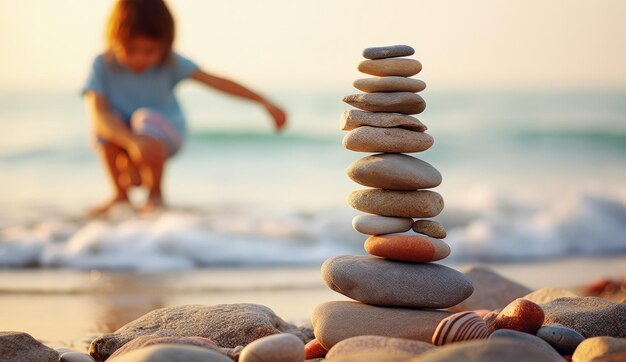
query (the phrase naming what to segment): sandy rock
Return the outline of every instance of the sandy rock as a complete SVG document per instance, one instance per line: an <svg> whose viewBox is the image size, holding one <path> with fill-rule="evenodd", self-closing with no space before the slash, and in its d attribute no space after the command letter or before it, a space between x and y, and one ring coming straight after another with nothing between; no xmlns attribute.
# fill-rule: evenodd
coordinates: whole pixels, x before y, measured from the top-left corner
<svg viewBox="0 0 626 362"><path fill-rule="evenodd" d="M362 54L364 58L371 59L379 59L397 57L409 56L414 54L415 50L411 47L407 45L390 45L392 46L370 47L364 49Z"/></svg>
<svg viewBox="0 0 626 362"><path fill-rule="evenodd" d="M585 338L579 333L573 329L557 325L545 325L538 329L536 335L548 343L562 355L569 355L573 354L577 347Z"/></svg>
<svg viewBox="0 0 626 362"><path fill-rule="evenodd" d="M426 88L425 82L417 79L391 76L389 77L381 77L358 79L353 82L353 86L361 91L369 93L382 92L420 92Z"/></svg>
<svg viewBox="0 0 626 362"><path fill-rule="evenodd" d="M244 346L253 341L265 336L283 332L291 333L299 337L304 342L308 342L312 337L309 330L301 329L282 320L269 308L255 304L221 304L212 306L196 305L191 305L172 307L155 310L125 325L114 333L101 336L94 340L90 346L90 355L98 361L103 361L124 344L138 337L148 335L157 335L166 331L180 337L203 337L211 339L220 346L226 348L233 348L239 346Z"/></svg>
<svg viewBox="0 0 626 362"><path fill-rule="evenodd" d="M429 134L422 132L417 132L401 128L379 128L367 126L363 126L355 129L346 134L343 139L343 146L347 149L358 152L376 152L399 153L409 153L425 151L433 145L434 139Z"/></svg>
<svg viewBox="0 0 626 362"><path fill-rule="evenodd" d="M526 342L545 352L548 355L550 355L552 360L557 361L562 361L562 357L552 346L542 339L532 334L506 329L499 329L494 332L489 336L489 340L500 339L510 339L522 341Z"/></svg>
<svg viewBox="0 0 626 362"><path fill-rule="evenodd" d="M622 338L626 338L626 303L616 303L597 297L574 297L572 298L559 298L547 303L540 305L545 313L545 320L544 324L559 324L577 331L587 338L598 336L608 336Z"/></svg>
<svg viewBox="0 0 626 362"><path fill-rule="evenodd" d="M387 234L385 235L378 235L369 237L364 244L365 250L370 254L392 260L415 262L430 262L444 259L450 255L450 247L443 241L423 235L407 234Z"/></svg>
<svg viewBox="0 0 626 362"><path fill-rule="evenodd" d="M377 215L367 214L365 215L359 215L353 218L352 225L355 230L361 233L369 235L379 235L393 233L399 233L409 231L413 223L413 219L409 218L391 217Z"/></svg>
<svg viewBox="0 0 626 362"><path fill-rule="evenodd" d="M492 310L505 307L514 300L523 296L529 293L530 289L501 276L488 268L480 266L470 266L462 271L474 286L475 291L468 299L449 309L453 311L460 311L480 309L485 309Z"/></svg>
<svg viewBox="0 0 626 362"><path fill-rule="evenodd" d="M346 255L332 257L325 261L322 267L322 276L326 283L331 289L361 302L373 305L424 308L445 308L456 304L470 295L473 290L471 283L458 271L438 264L430 263L410 263L398 262L370 256L360 256Z"/></svg>
<svg viewBox="0 0 626 362"><path fill-rule="evenodd" d="M424 353L416 362L448 362L452 361L475 362L500 362L504 361L525 362L561 362L564 360L559 356L558 360L552 355L539 348L527 342L506 338L498 339L476 340L456 343Z"/></svg>
<svg viewBox="0 0 626 362"><path fill-rule="evenodd" d="M87 354L79 352L67 352L61 355L61 362L93 362L95 361L92 357Z"/></svg>
<svg viewBox="0 0 626 362"><path fill-rule="evenodd" d="M59 353L53 349L46 346L35 339L29 334L21 332L13 332L7 331L5 332L0 332L0 360L4 361L19 362L30 362L34 361L41 362L57 362L61 359Z"/></svg>
<svg viewBox="0 0 626 362"><path fill-rule="evenodd" d="M350 206L360 211L378 215L394 217L433 217L439 214L443 209L444 205L443 198L438 193L431 191L393 191L378 189L365 189L361 190L353 191L348 197L347 201Z"/></svg>
<svg viewBox="0 0 626 362"><path fill-rule="evenodd" d="M391 76L410 77L419 73L422 68L422 64L418 61L414 59L400 58L389 58L385 59L365 60L360 62L357 68L360 72L381 77Z"/></svg>
<svg viewBox="0 0 626 362"><path fill-rule="evenodd" d="M429 343L407 339L378 336L359 336L346 339L338 343L331 348L326 357L327 359L332 360L338 357L359 353L384 353L389 356L395 356L398 358L411 358L419 355L436 347Z"/></svg>
<svg viewBox="0 0 626 362"><path fill-rule="evenodd" d="M369 126L383 128L397 127L424 133L428 128L416 118L412 116L396 113L368 112L354 109L344 111L340 121L340 130L349 131L362 126Z"/></svg>
<svg viewBox="0 0 626 362"><path fill-rule="evenodd" d="M441 346L452 343L470 340L481 339L486 339L489 335L486 323L479 315L473 312L461 312L452 315L442 320L434 333L432 339L432 344L439 346Z"/></svg>
<svg viewBox="0 0 626 362"><path fill-rule="evenodd" d="M407 92L393 92L391 93L362 93L345 96L342 100L346 103L363 110L373 112L388 112L406 114L418 114L424 111L426 104L423 98L415 93Z"/></svg>
<svg viewBox="0 0 626 362"><path fill-rule="evenodd" d="M434 238L441 239L445 238L448 235L444 227L441 223L431 220L416 220L411 228L417 233L423 234Z"/></svg>
<svg viewBox="0 0 626 362"><path fill-rule="evenodd" d="M566 289L551 287L545 287L532 292L522 297L524 298L538 304L542 304L547 303L556 299L564 297L578 297L578 295L571 291Z"/></svg>
<svg viewBox="0 0 626 362"><path fill-rule="evenodd" d="M187 337L169 336L149 335L135 338L122 346L113 353L110 358L112 358L143 348L153 345L163 344L178 345L188 345L202 348L216 352L230 357L237 356L242 348L240 347L233 349L219 347L216 343L209 339L201 337Z"/></svg>
<svg viewBox="0 0 626 362"><path fill-rule="evenodd" d="M606 337L593 337L585 340L577 347L572 357L572 362L617 362L626 361L626 339L622 338Z"/></svg>
<svg viewBox="0 0 626 362"><path fill-rule="evenodd" d="M328 350L341 341L351 337L366 335L372 335L417 340L425 342L429 342L435 329L441 320L451 314L447 312L435 310L421 310L402 308L378 307L356 302L344 301L335 301L321 304L316 307L312 314L312 320L317 340Z"/></svg>
<svg viewBox="0 0 626 362"><path fill-rule="evenodd" d="M263 337L249 344L243 349L239 358L239 362L302 362L305 358L304 344L299 338L291 334L285 333Z"/></svg>
<svg viewBox="0 0 626 362"><path fill-rule="evenodd" d="M515 300L505 307L499 314L496 319L495 325L495 329L508 329L533 334L541 327L544 321L544 312L539 305L524 299L520 298Z"/></svg>
<svg viewBox="0 0 626 362"><path fill-rule="evenodd" d="M154 345L130 352L121 356L107 360L107 362L232 362L231 359L223 355L203 348L193 346L171 345Z"/></svg>
<svg viewBox="0 0 626 362"><path fill-rule="evenodd" d="M442 181L442 177L439 171L428 163L417 158L403 154L376 154L354 161L347 169L347 174L349 178L358 183L365 186L390 190L413 190L433 188L440 185Z"/></svg>

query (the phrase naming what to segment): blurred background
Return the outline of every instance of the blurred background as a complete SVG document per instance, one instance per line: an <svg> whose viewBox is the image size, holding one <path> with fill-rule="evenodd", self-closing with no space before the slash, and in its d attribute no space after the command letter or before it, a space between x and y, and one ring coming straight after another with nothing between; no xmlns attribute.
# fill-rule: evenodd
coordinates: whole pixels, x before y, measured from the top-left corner
<svg viewBox="0 0 626 362"><path fill-rule="evenodd" d="M257 105L227 97L186 80L177 91L192 130L184 150L172 160L166 171L165 195L173 210L158 215L142 216L121 212L104 221L85 218L87 209L105 200L111 193L102 168L89 144L89 125L79 92L93 57L103 50L103 29L113 1L0 1L0 268L46 267L154 271L186 270L209 266L317 265L331 254L362 253L363 236L351 229L350 220L356 213L345 204L346 194L361 187L344 176L349 163L365 155L343 150L338 125L342 111L349 108L340 98L357 91L350 83L363 76L356 71L363 47L409 43L425 69L417 76L429 85L422 94L429 106L419 117L435 138L435 146L418 156L439 168L445 180L437 190L445 197L446 208L439 218L448 227L453 262L550 260L574 256L626 255L626 23L622 22L626 4L620 0L592 2L582 0L528 1L395 1L384 6L376 0L295 2L284 0L265 2L237 1L216 3L186 0L168 1L177 21L176 49L210 72L240 81L281 104L289 114L289 128L281 135L274 134L267 116Z"/></svg>

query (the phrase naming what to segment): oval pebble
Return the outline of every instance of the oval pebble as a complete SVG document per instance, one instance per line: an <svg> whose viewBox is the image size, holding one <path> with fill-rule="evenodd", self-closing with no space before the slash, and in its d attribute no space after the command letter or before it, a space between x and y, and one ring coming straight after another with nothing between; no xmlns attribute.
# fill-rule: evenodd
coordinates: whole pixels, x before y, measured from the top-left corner
<svg viewBox="0 0 626 362"><path fill-rule="evenodd" d="M411 153L424 151L430 148L434 144L434 139L429 134L422 132L417 132L399 128L380 128L364 126L350 131L343 139L343 144L346 149L357 152L374 152L397 153Z"/></svg>
<svg viewBox="0 0 626 362"><path fill-rule="evenodd" d="M430 262L445 259L450 253L450 247L444 242L440 240L426 236L405 234L388 234L384 235L372 236L366 240L364 247L369 254L393 260L412 262Z"/></svg>
<svg viewBox="0 0 626 362"><path fill-rule="evenodd" d="M432 191L394 191L378 189L365 189L353 191L348 197L348 202L350 206L360 211L372 214L395 217L405 217L409 218L418 217L433 217L439 214L443 210L444 202L440 194Z"/></svg>
<svg viewBox="0 0 626 362"><path fill-rule="evenodd" d="M245 346L241 352L239 359L240 362L301 362L305 360L304 344L299 338L292 334L286 333L281 333L260 338Z"/></svg>
<svg viewBox="0 0 626 362"><path fill-rule="evenodd" d="M484 339L489 336L486 324L479 315L470 311L454 314L442 320L435 331L432 338L432 343L435 345L440 346L451 343L470 340L480 339Z"/></svg>
<svg viewBox="0 0 626 362"><path fill-rule="evenodd" d="M377 215L369 215L359 215L353 218L352 225L355 230L366 235L380 235L385 234L406 232L406 231L410 230L413 223L413 219L409 218L389 217Z"/></svg>
<svg viewBox="0 0 626 362"><path fill-rule="evenodd" d="M446 237L447 233L443 225L435 221L431 220L416 220L413 225L412 229L417 233L423 234L435 238L442 239Z"/></svg>
<svg viewBox="0 0 626 362"><path fill-rule="evenodd" d="M538 329L542 326L545 316L544 312L540 306L528 300L522 298L518 298L505 307L498 315L495 322L495 329L508 329L528 333L534 335Z"/></svg>
<svg viewBox="0 0 626 362"><path fill-rule="evenodd" d="M385 59L365 60L359 63L358 68L360 72L376 76L382 76L380 77L391 76L410 77L417 74L421 71L422 67L421 63L415 59L399 58L389 58Z"/></svg>
<svg viewBox="0 0 626 362"><path fill-rule="evenodd" d="M414 93L422 91L426 88L426 83L417 79L391 76L389 77L382 77L357 79L353 83L354 87L366 93L387 92L410 92Z"/></svg>
<svg viewBox="0 0 626 362"><path fill-rule="evenodd" d="M407 45L390 45L392 46L369 47L363 50L362 54L364 58L371 59L379 59L395 57L400 57L413 55L416 52L413 48Z"/></svg>
<svg viewBox="0 0 626 362"><path fill-rule="evenodd" d="M430 164L417 158L404 154L375 154L357 160L350 164L347 169L347 174L349 178L358 183L365 186L390 190L413 190L433 188L439 186L442 181L441 173Z"/></svg>
<svg viewBox="0 0 626 362"><path fill-rule="evenodd" d="M60 362L95 362L95 360L89 355L84 353L78 352L66 352L61 355L61 357Z"/></svg>
<svg viewBox="0 0 626 362"><path fill-rule="evenodd" d="M579 344L586 339L578 332L570 328L558 325L544 325L538 329L536 335L547 342L559 352L563 355L573 354Z"/></svg>
<svg viewBox="0 0 626 362"><path fill-rule="evenodd" d="M409 92L393 92L391 93L364 93L345 96L342 100L346 103L363 110L373 112L388 112L406 114L419 114L425 110L426 104L423 98L417 94Z"/></svg>
<svg viewBox="0 0 626 362"><path fill-rule="evenodd" d="M340 130L349 131L362 126L368 126L386 128L397 127L424 133L428 128L416 118L412 116L396 113L370 112L352 109L344 111L340 121Z"/></svg>

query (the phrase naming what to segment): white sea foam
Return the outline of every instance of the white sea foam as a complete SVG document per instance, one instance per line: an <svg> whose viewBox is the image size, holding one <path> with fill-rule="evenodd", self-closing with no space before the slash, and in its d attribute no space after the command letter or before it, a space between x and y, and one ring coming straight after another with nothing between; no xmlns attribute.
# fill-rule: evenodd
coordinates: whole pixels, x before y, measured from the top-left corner
<svg viewBox="0 0 626 362"><path fill-rule="evenodd" d="M362 243L365 237L352 230L350 220L356 213L347 207L310 213L291 211L229 208L218 211L171 211L148 217L135 215L122 210L107 220L61 220L52 218L42 223L9 227L0 230L0 267L17 268L30 266L89 269L134 270L149 272L180 270L214 266L250 266L315 264L332 255L351 253L363 254ZM594 255L626 252L626 192L588 193L543 207L504 197L485 190L473 190L472 197L462 208L451 206L438 218L449 230L447 241L453 250L449 261L478 261L533 260L578 255Z"/></svg>

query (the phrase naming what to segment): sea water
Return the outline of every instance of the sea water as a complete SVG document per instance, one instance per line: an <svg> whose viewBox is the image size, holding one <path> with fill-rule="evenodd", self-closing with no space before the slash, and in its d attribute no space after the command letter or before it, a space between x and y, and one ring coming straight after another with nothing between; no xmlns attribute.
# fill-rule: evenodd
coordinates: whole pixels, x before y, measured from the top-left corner
<svg viewBox="0 0 626 362"><path fill-rule="evenodd" d="M123 208L114 210L108 219L87 219L85 211L110 197L110 186L89 140L90 125L78 92L0 92L0 268L44 267L154 271L184 270L205 267L315 265L332 255L347 253L365 254L361 245L366 237L351 229L351 218L358 214L344 202L348 192L363 187L346 178L345 168L364 154L343 150L338 125L342 111L351 108L340 99L354 90L268 92L289 114L289 127L281 134L274 133L267 115L257 105L185 85L179 95L188 118L190 132L184 149L167 164L164 190L170 211L144 216ZM438 218L448 230L452 262L533 260L591 255L626 254L626 92L426 91L422 93L429 106L418 118L427 125L436 142L430 150L414 155L434 165L443 175L443 184L435 190L443 195L447 207ZM139 204L146 195L134 191L133 198Z"/></svg>

